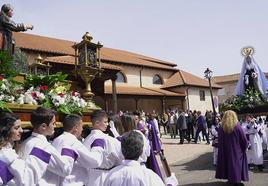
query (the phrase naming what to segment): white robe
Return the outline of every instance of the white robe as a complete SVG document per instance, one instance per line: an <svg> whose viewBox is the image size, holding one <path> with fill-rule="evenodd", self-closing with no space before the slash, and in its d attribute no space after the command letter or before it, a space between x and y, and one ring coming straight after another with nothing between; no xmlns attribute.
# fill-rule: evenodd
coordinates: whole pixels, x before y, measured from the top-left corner
<svg viewBox="0 0 268 186"><path fill-rule="evenodd" d="M217 164L218 152L218 147L213 147L213 165L216 165ZM217 141L218 139L218 133L214 124L213 126L212 124L211 128L211 132L212 136L216 138Z"/></svg>
<svg viewBox="0 0 268 186"><path fill-rule="evenodd" d="M260 123L259 122L260 129L261 127L262 137L261 135L262 140L262 144L263 150L267 150L267 140L266 127L264 123L264 121Z"/></svg>
<svg viewBox="0 0 268 186"><path fill-rule="evenodd" d="M248 163L251 164L251 163L257 165L262 165L263 163L263 153L262 144L262 140L259 134L258 133L261 129L259 125L256 123L249 123L245 129L246 136L247 135L249 135L249 139L250 147L247 152Z"/></svg>
<svg viewBox="0 0 268 186"><path fill-rule="evenodd" d="M130 160L124 160L121 165L118 166L112 169L107 176L103 186L163 186L165 185L159 176L151 170L145 167L146 166L141 166L139 162L138 161Z"/></svg>
<svg viewBox="0 0 268 186"><path fill-rule="evenodd" d="M139 130L135 130L138 132L141 134L142 134L144 143L143 150L142 154L141 155L138 160L140 163L145 164L147 160L150 155L151 151L151 148L149 140L145 135L146 134L144 134Z"/></svg>
<svg viewBox="0 0 268 186"><path fill-rule="evenodd" d="M103 185L104 179L105 181L106 176L111 168L120 164L123 159L123 156L121 150L121 145L120 141L115 138L111 137L99 130L92 130L90 134L86 137L83 143L88 149L97 148L95 147L102 148L103 148L105 153L106 154L102 164L99 168L92 169L88 168L88 180L86 185L91 186L98 186Z"/></svg>
<svg viewBox="0 0 268 186"><path fill-rule="evenodd" d="M26 160L19 159L19 157L15 151L10 144L5 145L7 146L1 148L0 153L0 159L1 163L0 172L0 185L4 184L10 186L23 186L34 185L38 183L40 178L43 176L48 164L46 162L40 161L39 160L38 156L32 155L28 156ZM8 162L11 161L13 162Z"/></svg>
<svg viewBox="0 0 268 186"><path fill-rule="evenodd" d="M27 158L31 153L34 149L42 149L51 154L50 160L49 160L47 169L44 176L40 179L39 186L54 186L59 184L59 176L64 177L70 174L73 168L74 160L74 158L70 156L66 155L62 155L49 143L44 135L38 134L33 132L31 136L23 142L22 146L21 147L21 154L23 159L27 159ZM71 149L68 147L66 147L66 149Z"/></svg>
<svg viewBox="0 0 268 186"><path fill-rule="evenodd" d="M99 148L94 148L94 150L90 151L73 135L71 133L65 132L63 134L59 136L55 139L54 140L52 144L59 152L61 152L63 148L67 146L69 147L74 151L77 156L73 169L70 175L66 176L65 178L61 177L60 178L60 185L65 186L80 186L85 185L86 179L89 175L87 173L87 168L96 168L100 166L103 160L103 149Z"/></svg>

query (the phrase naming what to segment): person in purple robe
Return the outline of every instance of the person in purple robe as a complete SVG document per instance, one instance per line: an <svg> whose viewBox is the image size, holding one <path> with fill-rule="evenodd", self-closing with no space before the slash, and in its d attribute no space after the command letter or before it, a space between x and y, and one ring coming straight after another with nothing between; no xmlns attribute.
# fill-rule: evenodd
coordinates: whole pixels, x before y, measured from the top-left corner
<svg viewBox="0 0 268 186"><path fill-rule="evenodd" d="M218 131L218 157L216 169L216 173L215 178L222 179L227 179L229 183L235 186L239 186L244 185L241 181L249 181L248 168L248 164L247 159L246 152L248 145L247 139L238 121L236 113L233 111L229 110L224 113L222 120L221 126Z"/></svg>
<svg viewBox="0 0 268 186"><path fill-rule="evenodd" d="M161 151L161 147L160 143L155 126L155 123L153 122L153 118L150 114L149 116L149 119L147 123L149 131L149 135L148 137L150 142L151 150L150 156L148 158L146 164L147 167L152 170L157 174L163 179L156 157L156 154L160 152Z"/></svg>

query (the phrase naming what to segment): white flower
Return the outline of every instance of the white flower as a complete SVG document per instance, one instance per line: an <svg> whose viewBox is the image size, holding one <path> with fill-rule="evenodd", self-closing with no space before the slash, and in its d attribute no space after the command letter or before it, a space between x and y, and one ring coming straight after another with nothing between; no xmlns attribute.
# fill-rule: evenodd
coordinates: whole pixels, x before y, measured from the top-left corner
<svg viewBox="0 0 268 186"><path fill-rule="evenodd" d="M28 92L27 94L27 92L25 93L24 102L28 104L37 105L37 101L32 97L31 93Z"/></svg>
<svg viewBox="0 0 268 186"><path fill-rule="evenodd" d="M3 91L7 89L6 85L3 83L2 82L1 88Z"/></svg>
<svg viewBox="0 0 268 186"><path fill-rule="evenodd" d="M38 99L42 101L43 100L45 99L45 95L43 93L37 92L36 92Z"/></svg>
<svg viewBox="0 0 268 186"><path fill-rule="evenodd" d="M86 105L87 104L85 100L81 98L80 97L79 105L80 103L80 107L84 108Z"/></svg>
<svg viewBox="0 0 268 186"><path fill-rule="evenodd" d="M24 104L24 97L26 97L22 94L20 94L20 96L17 100L16 102L19 104Z"/></svg>

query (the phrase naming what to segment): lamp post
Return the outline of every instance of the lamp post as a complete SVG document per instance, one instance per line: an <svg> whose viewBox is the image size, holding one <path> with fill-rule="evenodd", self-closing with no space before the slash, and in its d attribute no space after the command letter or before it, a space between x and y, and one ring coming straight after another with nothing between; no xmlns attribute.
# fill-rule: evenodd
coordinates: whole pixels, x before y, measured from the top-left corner
<svg viewBox="0 0 268 186"><path fill-rule="evenodd" d="M207 68L204 73L205 76L204 76L207 80L208 78L210 91L212 105L213 111L213 123L215 123L216 113L214 102L212 91L211 81L212 75L212 71L208 68Z"/></svg>

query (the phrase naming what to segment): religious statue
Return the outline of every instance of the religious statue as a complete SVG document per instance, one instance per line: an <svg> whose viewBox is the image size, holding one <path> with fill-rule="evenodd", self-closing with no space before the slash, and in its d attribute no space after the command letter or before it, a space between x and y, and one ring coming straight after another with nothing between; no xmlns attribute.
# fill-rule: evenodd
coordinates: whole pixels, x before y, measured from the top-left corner
<svg viewBox="0 0 268 186"><path fill-rule="evenodd" d="M11 18L13 15L13 9L11 5L9 4L5 4L1 7L0 18L0 50L4 50L8 52L11 56L13 53L13 45L14 43L12 39L12 32L15 32L26 31L29 29L33 30L33 25L20 23L15 23L15 22L11 20Z"/></svg>
<svg viewBox="0 0 268 186"><path fill-rule="evenodd" d="M244 56L244 60L239 80L236 87L236 95L242 95L244 94L246 90L251 90L256 91L260 93L262 98L267 99L268 82L266 78L264 73L263 73L258 65L255 61L252 56L254 52L254 51L253 47L246 47L242 49L242 55Z"/></svg>

